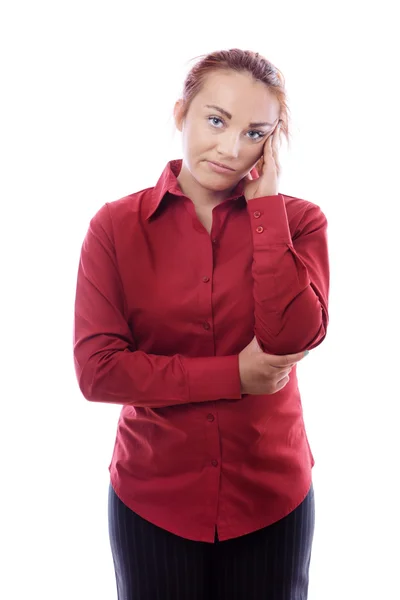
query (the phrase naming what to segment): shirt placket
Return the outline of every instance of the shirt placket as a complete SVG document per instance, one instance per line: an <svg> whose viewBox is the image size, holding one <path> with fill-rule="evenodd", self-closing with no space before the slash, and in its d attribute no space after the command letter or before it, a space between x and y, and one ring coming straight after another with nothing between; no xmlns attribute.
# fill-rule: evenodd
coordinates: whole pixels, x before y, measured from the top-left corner
<svg viewBox="0 0 400 600"><path fill-rule="evenodd" d="M221 446L218 419L217 401L210 401L201 406L202 417L204 421L205 435L205 441L204 454L205 466L208 471L208 484L204 500L210 516L209 526L214 533L217 519L221 468ZM204 333L204 354L210 356L215 355L216 346L213 313L214 266L218 256L218 245L220 229L220 222L215 210L211 234L207 237L204 250L201 254L201 298L200 302L201 320L199 324L202 328Z"/></svg>

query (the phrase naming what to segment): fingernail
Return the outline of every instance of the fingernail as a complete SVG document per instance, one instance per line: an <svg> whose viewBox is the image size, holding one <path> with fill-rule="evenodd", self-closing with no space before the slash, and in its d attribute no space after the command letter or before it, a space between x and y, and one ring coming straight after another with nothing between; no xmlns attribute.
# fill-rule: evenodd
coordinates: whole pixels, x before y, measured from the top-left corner
<svg viewBox="0 0 400 600"><path fill-rule="evenodd" d="M309 352L307 349L304 354L304 356L306 356L310 353Z"/></svg>

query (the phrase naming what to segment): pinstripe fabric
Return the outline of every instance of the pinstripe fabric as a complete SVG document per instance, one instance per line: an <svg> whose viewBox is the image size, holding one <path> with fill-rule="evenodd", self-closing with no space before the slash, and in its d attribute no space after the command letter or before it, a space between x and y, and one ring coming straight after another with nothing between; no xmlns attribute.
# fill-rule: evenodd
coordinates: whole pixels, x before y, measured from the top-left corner
<svg viewBox="0 0 400 600"><path fill-rule="evenodd" d="M151 524L134 513L121 502L110 484L109 491L109 532L119 600L307 600L308 578L315 519L314 491L312 486L305 500L288 516L265 528L241 537L221 542L217 538L214 544L193 541L182 538Z"/></svg>
<svg viewBox="0 0 400 600"><path fill-rule="evenodd" d="M215 545L215 578L216 600L306 600L308 591L308 578L315 519L314 490L312 486L304 502L285 518L265 528L244 536L223 542Z"/></svg>
<svg viewBox="0 0 400 600"><path fill-rule="evenodd" d="M157 527L138 516L122 503L110 484L109 493L109 533L117 584L118 600L187 600L211 600L207 592L211 586L211 558L210 549L214 545L203 542L196 542L182 538Z"/></svg>

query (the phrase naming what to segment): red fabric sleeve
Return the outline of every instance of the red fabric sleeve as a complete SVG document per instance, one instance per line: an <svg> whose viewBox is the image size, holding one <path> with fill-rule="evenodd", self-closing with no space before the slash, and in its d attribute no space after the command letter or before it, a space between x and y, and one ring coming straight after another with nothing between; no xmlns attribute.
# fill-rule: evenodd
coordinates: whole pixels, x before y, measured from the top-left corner
<svg viewBox="0 0 400 600"><path fill-rule="evenodd" d="M78 270L75 303L74 338L74 357L76 374L81 392L87 400L94 401L156 408L185 403L200 402L222 399L241 399L241 387L237 355L217 357L160 356L148 354L136 349L132 333L124 316L124 297L116 261L108 206L104 205L92 219L82 246Z"/></svg>
<svg viewBox="0 0 400 600"><path fill-rule="evenodd" d="M255 321L255 334L264 352L283 355L312 349L321 343L325 336L328 323L329 269L327 237L327 220L321 209L313 203L308 203L293 233L293 239L290 231L284 198L279 195L253 199L248 201L248 210L251 221L253 240L253 256L252 273L254 281Z"/></svg>

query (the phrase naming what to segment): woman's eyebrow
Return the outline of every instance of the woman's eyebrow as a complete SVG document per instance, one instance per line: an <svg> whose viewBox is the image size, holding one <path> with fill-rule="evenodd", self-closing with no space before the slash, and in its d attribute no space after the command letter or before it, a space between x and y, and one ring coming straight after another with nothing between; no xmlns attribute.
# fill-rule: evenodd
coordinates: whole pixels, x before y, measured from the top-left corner
<svg viewBox="0 0 400 600"><path fill-rule="evenodd" d="M232 115L229 112L222 108L215 105L205 105L206 108L210 108L218 111L229 119L232 119ZM273 123L265 122L254 122L249 124L250 127L254 127L267 126L273 127L274 125Z"/></svg>

